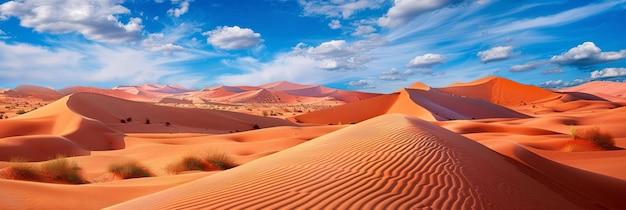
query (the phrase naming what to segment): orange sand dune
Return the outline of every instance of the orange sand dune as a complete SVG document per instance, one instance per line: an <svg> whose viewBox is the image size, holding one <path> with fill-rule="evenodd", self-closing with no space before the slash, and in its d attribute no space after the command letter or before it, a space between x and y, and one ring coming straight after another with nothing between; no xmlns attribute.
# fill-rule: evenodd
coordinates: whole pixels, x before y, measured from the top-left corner
<svg viewBox="0 0 626 210"><path fill-rule="evenodd" d="M218 110L198 109L189 109L159 106L138 102L129 101L96 94L81 93L73 96L67 105L75 112L90 118L95 119L117 130L127 133L147 133L154 132L158 133L171 132L221 133L227 133L233 131L252 130L255 124L263 128L276 126L293 125L292 123L284 120ZM131 122L121 123L121 119L127 119L131 117ZM149 120L149 125L145 122ZM170 126L166 126L169 121Z"/></svg>
<svg viewBox="0 0 626 210"><path fill-rule="evenodd" d="M559 89L558 92L579 92L591 94L604 98L611 100L626 100L626 84L619 82L595 81L585 83L577 86Z"/></svg>
<svg viewBox="0 0 626 210"><path fill-rule="evenodd" d="M22 97L29 96L47 101L51 101L59 99L64 96L63 94L58 92L54 89L31 85L21 85L12 90L6 91L4 94L11 97Z"/></svg>
<svg viewBox="0 0 626 210"><path fill-rule="evenodd" d="M571 188L559 180L539 173L543 168L528 167L506 158L473 141L429 123L415 118L396 114L379 117L338 131L238 167L167 190L113 206L109 209L332 209L408 209L423 208L446 209L510 209L514 208L531 209L556 209L615 208L626 204L617 195L625 195L624 181L594 175L602 185L586 187L590 189L605 189L604 193L591 195L577 192L578 188ZM538 156L524 158L538 158L537 162L552 166L551 173L556 175L570 172L566 176L590 178L587 174L544 159Z"/></svg>
<svg viewBox="0 0 626 210"><path fill-rule="evenodd" d="M111 129L101 122L82 116L71 111L67 105L72 97L65 97L57 101L48 105L28 113L6 120L0 120L0 160L8 160L12 157L17 156L25 157L32 161L37 161L46 160L58 154L62 154L70 156L81 155L88 155L89 151L100 150L119 149L124 147L123 134L118 131Z"/></svg>
<svg viewBox="0 0 626 210"><path fill-rule="evenodd" d="M447 87L437 89L445 93L474 98L480 98L496 104L507 106L517 106L525 104L530 104L537 101L549 99L555 99L559 97L559 94L534 86L520 84L510 80L498 77L491 76L467 83L456 83Z"/></svg>
<svg viewBox="0 0 626 210"><path fill-rule="evenodd" d="M57 154L64 154L69 156L88 155L90 151L97 151L124 148L123 132L146 132L159 133L172 132L223 133L250 130L254 129L254 124L263 127L273 127L294 124L284 120L224 111L200 109L186 109L158 106L145 103L129 101L102 95L90 93L77 93L57 101L49 105L20 116L7 120L0 121L0 160L7 160L14 156L22 156L34 161L46 160ZM149 119L151 124L146 124Z"/></svg>
<svg viewBox="0 0 626 210"><path fill-rule="evenodd" d="M106 89L90 87L78 86L71 87L67 87L58 91L66 95L83 92L91 93L95 93L123 99L127 100L138 101L150 102L154 102L155 99L153 99L143 96L135 94L130 93L122 90L112 89Z"/></svg>
<svg viewBox="0 0 626 210"><path fill-rule="evenodd" d="M300 122L326 124L328 123L333 124L358 122L384 114L389 113L400 113L409 115L426 120L444 120L467 119L500 118L526 118L527 116L501 106L496 105L481 99L469 98L445 94L435 89L424 90L422 89L402 89L400 92L384 96L377 97L311 113L303 114L290 119Z"/></svg>
<svg viewBox="0 0 626 210"><path fill-rule="evenodd" d="M195 180L206 175L197 173L173 176L158 177L146 179L122 180L104 183L99 183L83 185L73 185L53 184L23 181L0 179L0 192L3 196L0 197L0 202L2 202L2 209L98 209L131 199L163 190Z"/></svg>

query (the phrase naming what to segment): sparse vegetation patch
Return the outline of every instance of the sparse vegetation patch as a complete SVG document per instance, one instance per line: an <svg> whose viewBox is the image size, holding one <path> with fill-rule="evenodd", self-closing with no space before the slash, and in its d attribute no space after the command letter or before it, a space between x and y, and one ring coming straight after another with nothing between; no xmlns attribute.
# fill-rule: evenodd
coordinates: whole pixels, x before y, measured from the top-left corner
<svg viewBox="0 0 626 210"><path fill-rule="evenodd" d="M127 161L129 162L119 163L115 163L110 165L108 171L112 173L125 179L135 178L150 177L152 176L152 173L144 166L135 161Z"/></svg>
<svg viewBox="0 0 626 210"><path fill-rule="evenodd" d="M75 161L72 161L63 156L59 155L55 159L44 162L41 166L41 171L42 175L54 180L62 181L73 184L82 184L86 183L86 182L81 175L80 172L82 170Z"/></svg>

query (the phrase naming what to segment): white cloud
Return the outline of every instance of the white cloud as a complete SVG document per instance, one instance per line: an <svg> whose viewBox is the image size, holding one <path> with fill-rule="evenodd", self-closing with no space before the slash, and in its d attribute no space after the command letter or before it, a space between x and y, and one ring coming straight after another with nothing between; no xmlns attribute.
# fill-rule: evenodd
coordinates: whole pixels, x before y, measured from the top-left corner
<svg viewBox="0 0 626 210"><path fill-rule="evenodd" d="M139 40L141 37L140 33L143 29L142 20L139 18L130 18L125 24L120 21L118 16L130 14L130 10L120 4L124 1L118 0L84 1L80 0L53 0L49 1L27 0L22 1L10 1L0 5L0 19L5 19L11 17L15 17L20 19L20 25L24 27L32 28L36 31L44 33L60 34L71 33L80 33L86 38L94 41L110 43L120 43Z"/></svg>
<svg viewBox="0 0 626 210"><path fill-rule="evenodd" d="M352 88L365 89L367 89L374 88L372 84L365 80L360 80L356 81L352 81L348 82L348 86Z"/></svg>
<svg viewBox="0 0 626 210"><path fill-rule="evenodd" d="M298 3L303 7L303 11L304 15L312 16L313 15L322 15L328 17L348 19L355 13L367 9L375 9L380 7L384 0L335 0L331 1L321 0L298 0Z"/></svg>
<svg viewBox="0 0 626 210"><path fill-rule="evenodd" d="M299 55L309 57L320 62L316 66L322 69L329 70L349 70L363 68L365 63L369 62L372 58L362 53L369 50L367 45L352 45L343 40L332 40L322 43L316 47L309 46L303 43L296 45L291 52L292 55Z"/></svg>
<svg viewBox="0 0 626 210"><path fill-rule="evenodd" d="M596 70L592 72L591 73L591 79L595 79L611 77L624 76L626 76L626 68L605 68L601 70Z"/></svg>
<svg viewBox="0 0 626 210"><path fill-rule="evenodd" d="M145 49L152 52L162 52L166 54L171 54L171 53L184 50L184 47L180 46L181 45L176 45L170 42L165 38L163 33L155 33L153 34L149 34L148 37L141 42L141 46Z"/></svg>
<svg viewBox="0 0 626 210"><path fill-rule="evenodd" d="M234 50L250 48L256 46L262 42L261 35L248 28L241 28L238 26L228 27L230 26L218 26L216 29L202 33L204 35L209 35L207 42L218 48L230 50Z"/></svg>
<svg viewBox="0 0 626 210"><path fill-rule="evenodd" d="M492 32L497 33L509 33L517 31L522 31L530 29L563 25L577 21L600 13L618 4L623 3L623 1L607 1L600 4L591 4L584 6L565 11L557 14L529 19L520 20L512 22L508 21L503 26L493 29Z"/></svg>
<svg viewBox="0 0 626 210"><path fill-rule="evenodd" d="M542 74L546 75L547 74L556 74L565 73L565 70L559 67L554 67L556 68L545 69L547 70L542 71Z"/></svg>
<svg viewBox="0 0 626 210"><path fill-rule="evenodd" d="M4 68L0 73L0 83L6 84L11 83L15 85L26 82L42 85L65 85L70 84L74 85L121 84L137 84L160 81L174 75L181 79L190 78L200 78L196 76L189 76L179 67L172 67L171 63L198 59L200 53L187 53L183 52L171 55L167 55L121 46L109 47L98 44L84 44L68 42L54 44L60 47L45 47L19 43L11 45L0 41L0 62Z"/></svg>
<svg viewBox="0 0 626 210"><path fill-rule="evenodd" d="M405 74L401 74L396 68L392 68L388 71L382 72L378 78L378 79L382 80L391 81L405 81L407 75Z"/></svg>
<svg viewBox="0 0 626 210"><path fill-rule="evenodd" d="M533 70L538 68L546 63L545 61L533 61L523 64L519 65L515 65L511 66L509 71L512 72L520 72Z"/></svg>
<svg viewBox="0 0 626 210"><path fill-rule="evenodd" d="M395 0L393 5L387 12L383 17L379 18L378 23L380 26L389 27L391 28L400 26L405 24L412 20L416 17L426 12L433 11L447 6L456 1L452 0Z"/></svg>
<svg viewBox="0 0 626 210"><path fill-rule="evenodd" d="M427 68L431 67L435 65L444 63L444 62L446 58L444 55L427 53L423 55L417 56L412 59L408 62L406 66L410 68Z"/></svg>
<svg viewBox="0 0 626 210"><path fill-rule="evenodd" d="M376 29L374 27L367 25L360 25L362 26L358 26L356 30L351 34L354 36L366 36L370 35L375 32L376 32Z"/></svg>
<svg viewBox="0 0 626 210"><path fill-rule="evenodd" d="M178 8L172 8L167 11L167 14L171 16L178 17L188 12L189 8L190 2L189 0L185 0L181 2L178 0L172 0L172 3L175 4L179 4L180 7Z"/></svg>
<svg viewBox="0 0 626 210"><path fill-rule="evenodd" d="M261 62L256 59L247 57L225 62L226 65L235 68L245 70L242 73L233 75L221 75L216 78L217 83L227 85L239 85L243 84L250 85L260 85L282 80L305 84L322 84L322 83L338 81L349 75L344 75L337 71L323 71L318 68L319 61L309 56L303 55L296 55L285 53L277 56L276 59L266 63Z"/></svg>
<svg viewBox="0 0 626 210"><path fill-rule="evenodd" d="M333 20L327 25L332 29L338 29L342 27L342 26L339 20Z"/></svg>
<svg viewBox="0 0 626 210"><path fill-rule="evenodd" d="M481 63L485 63L507 59L513 56L514 54L512 53L513 47L511 46L498 46L487 50L478 52L477 54L480 58Z"/></svg>
<svg viewBox="0 0 626 210"><path fill-rule="evenodd" d="M552 62L561 65L584 66L620 60L626 58L626 50L621 50L618 52L602 52L600 48L596 46L593 42L586 42L576 47L572 48L567 52L557 56L553 56L550 60Z"/></svg>
<svg viewBox="0 0 626 210"><path fill-rule="evenodd" d="M554 87L558 87L563 86L564 82L563 80L550 80L539 84L539 86L544 87L549 87L547 88Z"/></svg>

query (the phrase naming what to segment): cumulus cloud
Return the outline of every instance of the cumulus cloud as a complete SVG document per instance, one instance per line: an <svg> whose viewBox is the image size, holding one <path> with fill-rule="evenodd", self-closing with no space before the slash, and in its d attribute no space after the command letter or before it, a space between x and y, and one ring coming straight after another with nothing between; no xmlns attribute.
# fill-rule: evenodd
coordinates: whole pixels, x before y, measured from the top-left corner
<svg viewBox="0 0 626 210"><path fill-rule="evenodd" d="M460 2L461 1L455 0L395 0L393 5L387 12L384 16L378 19L378 23L380 26L394 28L403 25L409 22L421 14L443 8L449 5Z"/></svg>
<svg viewBox="0 0 626 210"><path fill-rule="evenodd" d="M20 25L24 27L33 28L36 32L57 34L74 33L80 33L86 38L97 42L116 43L120 43L139 40L141 37L140 32L143 30L142 19L138 18L131 18L125 23L119 20L119 16L130 14L130 10L120 4L124 1L118 0L84 1L80 0L53 0L49 1L27 0L21 1L10 1L0 5L0 19L6 19L10 17L15 17L20 19Z"/></svg>
<svg viewBox="0 0 626 210"><path fill-rule="evenodd" d="M564 85L564 81L562 80L550 80L539 84L539 86L543 87L548 88L562 87Z"/></svg>
<svg viewBox="0 0 626 210"><path fill-rule="evenodd" d="M519 65L515 65L511 66L509 71L512 72L520 72L533 70L538 68L546 63L547 62L541 61L534 61Z"/></svg>
<svg viewBox="0 0 626 210"><path fill-rule="evenodd" d="M10 53L0 53L0 62L3 68L0 72L0 83L17 85L26 82L47 85L88 84L92 85L97 84L138 84L150 82L156 82L174 75L180 79L198 79L197 75L191 77L178 67L171 67L171 63L193 60L198 58L198 54L184 53L169 55L157 54L140 49L121 46L106 46L95 43L90 44L80 43L59 43L60 47L52 48L20 43L9 44L0 41L0 52L12 52Z"/></svg>
<svg viewBox="0 0 626 210"><path fill-rule="evenodd" d="M341 22L338 20L333 20L327 25L332 29L338 29L342 27Z"/></svg>
<svg viewBox="0 0 626 210"><path fill-rule="evenodd" d="M375 9L380 7L384 0L335 0L331 1L323 0L298 0L298 3L303 7L303 11L304 15L312 16L313 15L322 15L328 17L338 18L342 18L347 19L357 12L367 9Z"/></svg>
<svg viewBox="0 0 626 210"><path fill-rule="evenodd" d="M364 80L359 80L357 81L352 81L348 82L348 86L352 88L364 89L368 89L373 88L375 87L368 82Z"/></svg>
<svg viewBox="0 0 626 210"><path fill-rule="evenodd" d="M547 74L557 74L564 73L565 71L565 70L559 67L554 67L556 68L545 69L547 70L542 71L542 74L546 75Z"/></svg>
<svg viewBox="0 0 626 210"><path fill-rule="evenodd" d="M593 42L586 42L576 47L572 48L567 52L560 55L554 56L549 60L554 63L559 65L570 66L586 66L601 63L616 61L626 58L626 50L621 50L618 52L602 52L600 48L596 46Z"/></svg>
<svg viewBox="0 0 626 210"><path fill-rule="evenodd" d="M433 54L430 53L418 56L417 56L409 61L406 66L410 68L427 68L431 67L435 65L444 63L444 62L446 58L444 55L438 54Z"/></svg>
<svg viewBox="0 0 626 210"><path fill-rule="evenodd" d="M487 63L495 61L504 60L509 58L513 56L514 54L512 53L513 47L511 46L498 46L487 50L478 52L477 54L480 58L481 63Z"/></svg>
<svg viewBox="0 0 626 210"><path fill-rule="evenodd" d="M232 85L248 84L251 85L260 85L283 80L299 83L308 84L320 84L326 82L332 82L343 79L339 71L320 71L317 67L319 61L309 56L303 55L295 55L286 53L280 54L272 61L264 63L252 58L239 58L233 61L224 62L227 66L244 70L242 73L233 75L224 75L218 76L216 80L219 84Z"/></svg>
<svg viewBox="0 0 626 210"><path fill-rule="evenodd" d="M154 34L149 34L148 37L141 42L142 47L147 50L153 52L161 52L167 54L171 54L171 53L184 50L184 47L180 46L181 45L176 45L170 42L165 37L163 33L152 33Z"/></svg>
<svg viewBox="0 0 626 210"><path fill-rule="evenodd" d="M355 32L352 33L353 36L366 36L370 35L375 32L376 32L376 29L374 27L367 25L361 25L356 28Z"/></svg>
<svg viewBox="0 0 626 210"><path fill-rule="evenodd" d="M381 80L393 81L402 80L406 80L400 73L396 68L392 68L388 71L382 72L378 78Z"/></svg>
<svg viewBox="0 0 626 210"><path fill-rule="evenodd" d="M591 73L591 79L596 79L612 77L625 76L626 76L626 68L605 68L601 70L596 70L592 72Z"/></svg>
<svg viewBox="0 0 626 210"><path fill-rule="evenodd" d="M185 0L181 2L180 0L172 0L173 5L174 4L178 4L180 6L177 8L172 8L167 11L167 14L171 16L178 17L188 12L190 4L190 0Z"/></svg>
<svg viewBox="0 0 626 210"><path fill-rule="evenodd" d="M319 44L321 45L315 47L300 43L293 48L291 52L292 55L299 55L312 58L318 61L317 67L326 70L348 70L362 68L365 63L369 62L372 58L363 54L363 52L368 50L368 49L359 45L352 45L343 40L332 40Z"/></svg>
<svg viewBox="0 0 626 210"><path fill-rule="evenodd" d="M236 50L250 48L256 46L262 42L261 35L248 28L241 28L238 26L228 27L230 26L220 26L215 29L201 34L208 36L207 42L218 48L230 50Z"/></svg>

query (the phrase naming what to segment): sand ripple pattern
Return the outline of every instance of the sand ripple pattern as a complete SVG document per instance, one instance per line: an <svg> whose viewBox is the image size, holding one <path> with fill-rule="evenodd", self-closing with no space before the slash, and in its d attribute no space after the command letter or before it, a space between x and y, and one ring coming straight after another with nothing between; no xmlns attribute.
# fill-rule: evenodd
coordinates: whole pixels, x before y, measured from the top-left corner
<svg viewBox="0 0 626 210"><path fill-rule="evenodd" d="M521 209L575 209L579 208L559 194L551 190L530 176L519 171L518 167L504 157L475 142L424 121L403 115L394 114L381 116L318 138L228 171L222 172L170 190L136 199L113 207L123 209Z"/></svg>

